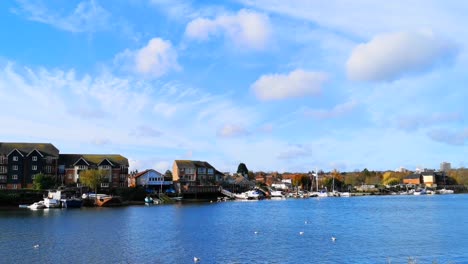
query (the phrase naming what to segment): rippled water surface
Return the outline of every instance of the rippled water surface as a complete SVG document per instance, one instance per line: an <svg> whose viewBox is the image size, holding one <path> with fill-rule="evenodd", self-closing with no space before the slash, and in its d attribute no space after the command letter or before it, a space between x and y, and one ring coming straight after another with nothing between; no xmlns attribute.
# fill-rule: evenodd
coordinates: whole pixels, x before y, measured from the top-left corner
<svg viewBox="0 0 468 264"><path fill-rule="evenodd" d="M135 206L116 208L84 208L75 210L59 209L32 211L27 209L0 211L0 263L193 263L193 256L199 257L202 263L408 263L410 258L418 263L468 263L468 195L447 195L443 196L377 196L367 197L275 200L155 206ZM337 238L334 243L331 239L332 235Z"/></svg>

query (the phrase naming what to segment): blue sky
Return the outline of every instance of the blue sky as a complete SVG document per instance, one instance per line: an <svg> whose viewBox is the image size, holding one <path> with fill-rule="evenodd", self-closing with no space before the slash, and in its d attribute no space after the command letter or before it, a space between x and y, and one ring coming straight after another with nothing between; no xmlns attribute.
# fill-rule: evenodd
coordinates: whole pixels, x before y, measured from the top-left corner
<svg viewBox="0 0 468 264"><path fill-rule="evenodd" d="M207 160L219 170L233 172L242 161L253 171L305 172L315 169L349 171L367 169L378 170L395 169L438 168L442 161L451 162L453 167L466 166L468 134L467 115L468 52L467 3L460 1L380 1L358 0L352 2L335 0L319 1L244 0L218 1L139 0L119 1L19 1L0 1L0 99L1 141L52 142L64 153L119 153L129 158L132 169L154 168L162 172L171 168L174 159Z"/></svg>

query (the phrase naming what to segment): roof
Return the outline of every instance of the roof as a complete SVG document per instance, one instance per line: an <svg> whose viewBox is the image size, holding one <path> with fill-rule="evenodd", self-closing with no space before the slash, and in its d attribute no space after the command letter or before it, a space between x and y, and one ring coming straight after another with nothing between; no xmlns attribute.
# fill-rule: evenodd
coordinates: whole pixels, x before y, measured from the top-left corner
<svg viewBox="0 0 468 264"><path fill-rule="evenodd" d="M153 169L147 169L147 170L140 172L134 175L133 178L138 178L142 176L151 171L152 171L164 176L163 174Z"/></svg>
<svg viewBox="0 0 468 264"><path fill-rule="evenodd" d="M53 144L49 143L18 143L0 142L0 154L4 154L6 155L8 154L15 149L19 151L24 155L26 155L30 153L35 150L39 151L39 152L45 156L59 157L59 151Z"/></svg>
<svg viewBox="0 0 468 264"><path fill-rule="evenodd" d="M403 179L420 179L420 174L411 174L407 176Z"/></svg>
<svg viewBox="0 0 468 264"><path fill-rule="evenodd" d="M87 162L90 164L94 165L98 165L99 164L106 159L108 160L115 165L124 165L128 166L129 164L128 159L122 156L123 155L113 154L60 154L59 157L59 165L72 166L81 158L82 158Z"/></svg>
<svg viewBox="0 0 468 264"><path fill-rule="evenodd" d="M176 163L178 167L197 167L209 168L214 169L215 173L224 175L223 173L217 170L212 165L205 161L189 160L175 160L175 164Z"/></svg>

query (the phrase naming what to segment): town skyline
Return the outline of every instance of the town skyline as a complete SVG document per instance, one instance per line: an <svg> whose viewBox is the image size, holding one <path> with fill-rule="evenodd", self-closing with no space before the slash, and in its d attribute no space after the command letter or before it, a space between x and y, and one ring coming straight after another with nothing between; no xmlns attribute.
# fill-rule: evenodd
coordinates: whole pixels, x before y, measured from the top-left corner
<svg viewBox="0 0 468 264"><path fill-rule="evenodd" d="M155 169L164 173L176 159L207 160L220 171L235 171L240 162L253 171L306 172L316 168L326 171L385 170L427 168L438 169L442 162L450 162L453 168L466 167L468 128L466 120L468 111L464 101L467 96L468 35L462 10L468 10L467 3L441 3L436 1L377 3L356 0L351 7L339 1L296 1L292 2L252 0L224 1L215 4L181 1L146 1L112 2L85 0L51 4L45 1L3 1L0 5L1 22L0 61L0 118L3 122L0 137L5 142L42 142L55 144L62 153L92 153L121 154L129 158L130 170Z"/></svg>

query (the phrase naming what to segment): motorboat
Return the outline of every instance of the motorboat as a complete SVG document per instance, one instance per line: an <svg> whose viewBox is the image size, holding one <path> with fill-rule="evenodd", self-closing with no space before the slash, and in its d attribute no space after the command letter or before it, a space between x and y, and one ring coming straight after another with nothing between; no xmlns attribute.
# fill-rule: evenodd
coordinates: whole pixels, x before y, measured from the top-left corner
<svg viewBox="0 0 468 264"><path fill-rule="evenodd" d="M454 194L454 191L452 190L448 190L444 188L437 191L438 194Z"/></svg>
<svg viewBox="0 0 468 264"><path fill-rule="evenodd" d="M153 204L154 202L153 198L149 196L145 197L145 200L144 200L146 204Z"/></svg>
<svg viewBox="0 0 468 264"><path fill-rule="evenodd" d="M414 195L426 195L426 190L424 189L417 189L419 190L415 190L413 194Z"/></svg>
<svg viewBox="0 0 468 264"><path fill-rule="evenodd" d="M62 205L62 207L67 208L80 208L82 207L83 201L82 199L73 197L74 198L70 198L62 199L60 200Z"/></svg>
<svg viewBox="0 0 468 264"><path fill-rule="evenodd" d="M255 190L250 190L245 192L244 192L240 194L234 194L236 199L243 200L257 200L261 198L261 195L259 191Z"/></svg>
<svg viewBox="0 0 468 264"><path fill-rule="evenodd" d="M338 194L340 195L338 196L343 197L350 197L351 196L350 192L342 192Z"/></svg>
<svg viewBox="0 0 468 264"><path fill-rule="evenodd" d="M281 191L273 190L271 190L270 193L271 198L274 199L281 199L285 198L285 197Z"/></svg>
<svg viewBox="0 0 468 264"><path fill-rule="evenodd" d="M47 208L46 207L44 203L44 201L38 201L40 202L36 202L28 206L28 208L34 210Z"/></svg>
<svg viewBox="0 0 468 264"><path fill-rule="evenodd" d="M61 191L49 191L47 196L44 199L44 205L48 208L60 208L61 206L61 202L62 196Z"/></svg>

